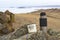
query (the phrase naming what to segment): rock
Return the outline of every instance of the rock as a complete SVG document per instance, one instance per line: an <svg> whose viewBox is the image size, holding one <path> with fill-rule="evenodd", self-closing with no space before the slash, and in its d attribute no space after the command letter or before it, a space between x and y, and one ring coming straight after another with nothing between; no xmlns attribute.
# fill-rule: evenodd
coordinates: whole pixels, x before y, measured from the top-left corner
<svg viewBox="0 0 60 40"><path fill-rule="evenodd" d="M15 40L29 40L26 38L28 38L33 34L27 34L25 35L24 35L16 39L12 39Z"/></svg>
<svg viewBox="0 0 60 40"><path fill-rule="evenodd" d="M29 40L42 40L46 37L42 37L44 36L40 33L42 32L38 32L33 34L30 36L31 37L27 39Z"/></svg>
<svg viewBox="0 0 60 40"><path fill-rule="evenodd" d="M12 39L15 39L20 37L28 33L28 30L26 25L22 26L21 28L17 29L15 33L12 35Z"/></svg>
<svg viewBox="0 0 60 40"><path fill-rule="evenodd" d="M12 18L14 18L14 14L10 12L7 10L4 12L0 12L0 33L3 34L7 34L14 31L13 25L13 21L11 20L15 20Z"/></svg>
<svg viewBox="0 0 60 40"><path fill-rule="evenodd" d="M1 31L4 27L0 22L0 29Z"/></svg>
<svg viewBox="0 0 60 40"><path fill-rule="evenodd" d="M4 36L0 36L0 40L11 40L10 37L11 39L11 35L2 35Z"/></svg>

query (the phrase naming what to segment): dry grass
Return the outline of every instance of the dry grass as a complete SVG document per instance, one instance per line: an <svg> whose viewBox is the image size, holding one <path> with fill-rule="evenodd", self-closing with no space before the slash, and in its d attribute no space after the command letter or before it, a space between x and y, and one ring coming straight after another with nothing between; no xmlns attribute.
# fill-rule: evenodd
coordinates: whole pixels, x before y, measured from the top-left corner
<svg viewBox="0 0 60 40"><path fill-rule="evenodd" d="M37 28L39 31L39 18L40 18L39 14L41 11L45 11L47 13L48 23L48 28L55 29L53 30L58 30L59 32L60 28L60 10L59 12L60 9L49 9L47 10L41 10L34 12L29 13L31 14L15 14L15 21L16 21L14 25L14 28L17 28L25 24L29 24L36 23L37 24Z"/></svg>
<svg viewBox="0 0 60 40"><path fill-rule="evenodd" d="M32 23L36 23L37 26L37 30L40 30L40 26L39 26L39 18L41 17L39 15L41 11L45 11L47 13L48 25L47 27L48 29L53 29L54 31L60 31L60 9L47 9L47 10L39 10L39 11L31 12L30 14L15 14L15 22L13 26L13 28L17 29L17 28L20 28L21 27L21 29L19 29L20 31L18 32L18 30L15 32L20 34L20 36L18 34L16 34L16 38L21 36L27 34L27 32L25 33L26 29L24 28L22 26L26 27L23 25L32 24ZM32 36L31 36L33 39L34 40L34 38L38 38L36 40L38 39L40 40L39 38L41 37L39 36L41 34L38 32L38 33L34 33L34 34L32 34ZM59 39L56 39L56 36L48 36L48 39L50 39L50 40L59 40ZM57 34L60 39L60 33L59 34ZM32 39L29 39L29 40L32 40ZM22 28L24 29L22 30ZM22 30L22 31L21 30ZM20 31L21 31L21 32ZM20 32L20 33L19 32ZM54 32L55 33L55 32ZM21 34L20 33L21 33ZM23 34L22 33L23 33ZM53 34L53 33L52 33ZM9 35L10 36L10 35Z"/></svg>
<svg viewBox="0 0 60 40"><path fill-rule="evenodd" d="M15 14L15 23L14 23L14 28L16 29L16 28L22 27L23 25L26 25L26 24L32 24L32 23L36 23L37 26L37 30L40 30L40 26L39 26L39 18L41 17L39 15L41 11L45 11L47 13L48 25L47 27L48 29L52 29L55 30L52 32L52 35L49 34L51 36L47 36L48 40L59 40L59 38L56 37L56 34L55 35L53 35L55 33L54 31L59 31L60 30L60 11L59 11L60 9L48 9L48 10L39 10L39 11L31 12L30 14ZM40 40L40 36L39 35L41 34L38 32L38 33L34 33L34 34L32 34L31 38L29 38L28 40ZM60 33L59 34L60 35ZM58 34L57 35L58 35ZM53 35L53 36L52 35ZM60 36L59 36L60 37Z"/></svg>

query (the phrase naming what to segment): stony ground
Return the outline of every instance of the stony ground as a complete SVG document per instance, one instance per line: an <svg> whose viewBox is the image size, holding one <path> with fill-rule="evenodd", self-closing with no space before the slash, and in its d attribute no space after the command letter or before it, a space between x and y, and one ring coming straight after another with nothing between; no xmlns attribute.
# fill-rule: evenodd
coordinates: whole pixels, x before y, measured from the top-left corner
<svg viewBox="0 0 60 40"><path fill-rule="evenodd" d="M60 32L57 31L55 31L51 29L48 29L46 36L44 36L44 33L42 31L39 31L35 33L28 33L27 30L25 30L26 28L24 28L24 30L20 30L23 29L23 28L20 29L20 28L15 31L16 31L7 35L0 36L0 40L44 40L46 38L47 40L60 40ZM24 31L25 31L25 34ZM21 34L22 33L22 34Z"/></svg>
<svg viewBox="0 0 60 40"><path fill-rule="evenodd" d="M47 32L47 33L44 37L44 33L41 32L43 31L39 31L35 33L27 34L16 39L13 40L45 40L43 39L50 40L60 40L60 32L57 32L51 29L50 28Z"/></svg>

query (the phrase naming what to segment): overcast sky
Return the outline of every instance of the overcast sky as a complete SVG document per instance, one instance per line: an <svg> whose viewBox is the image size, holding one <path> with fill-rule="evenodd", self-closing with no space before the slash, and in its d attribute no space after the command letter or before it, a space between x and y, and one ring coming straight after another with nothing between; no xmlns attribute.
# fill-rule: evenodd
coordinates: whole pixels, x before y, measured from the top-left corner
<svg viewBox="0 0 60 40"><path fill-rule="evenodd" d="M60 0L0 0L0 7L13 7L26 6L38 6L51 5L60 5Z"/></svg>

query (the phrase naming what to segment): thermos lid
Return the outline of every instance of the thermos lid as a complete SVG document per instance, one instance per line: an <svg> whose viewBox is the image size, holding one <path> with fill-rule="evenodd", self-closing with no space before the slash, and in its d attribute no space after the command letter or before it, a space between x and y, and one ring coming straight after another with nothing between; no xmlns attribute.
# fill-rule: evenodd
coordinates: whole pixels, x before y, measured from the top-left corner
<svg viewBox="0 0 60 40"><path fill-rule="evenodd" d="M47 14L45 12L41 12L40 15L41 16L45 16Z"/></svg>

